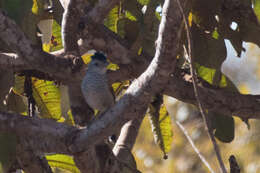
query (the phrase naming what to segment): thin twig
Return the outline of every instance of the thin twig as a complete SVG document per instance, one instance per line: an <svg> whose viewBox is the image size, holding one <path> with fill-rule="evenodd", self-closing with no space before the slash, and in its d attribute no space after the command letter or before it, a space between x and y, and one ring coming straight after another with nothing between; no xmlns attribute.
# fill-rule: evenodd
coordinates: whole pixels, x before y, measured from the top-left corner
<svg viewBox="0 0 260 173"><path fill-rule="evenodd" d="M188 54L190 61L190 71L191 69L192 80L194 91L195 96L198 103L199 109L201 113L206 129L211 140L213 144L214 148L221 170L223 173L227 173L227 172L222 159L221 156L219 148L215 139L211 128L209 122L208 118L206 115L205 111L202 106L199 93L198 94L197 78L196 72L194 68L193 67L193 54L192 56L193 50L192 52L193 46L191 36L191 32L190 32L186 17L184 13L183 9L179 1L180 0L177 0L178 5L183 16L185 27L187 32L188 50Z"/></svg>
<svg viewBox="0 0 260 173"><path fill-rule="evenodd" d="M214 173L214 171L209 164L205 158L200 152L196 146L195 145L188 133L184 126L178 121L175 121L175 122L184 134L194 150L197 154L201 160L209 170L211 173Z"/></svg>

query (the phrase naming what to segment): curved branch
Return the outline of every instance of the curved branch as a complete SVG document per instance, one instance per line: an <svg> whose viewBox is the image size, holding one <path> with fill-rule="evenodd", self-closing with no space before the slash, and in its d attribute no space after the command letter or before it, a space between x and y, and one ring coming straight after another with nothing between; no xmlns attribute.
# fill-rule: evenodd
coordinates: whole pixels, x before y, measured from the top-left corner
<svg viewBox="0 0 260 173"><path fill-rule="evenodd" d="M29 68L29 67L17 54L11 53L1 53L0 51L0 69L8 70L12 69L10 70L16 71L23 70Z"/></svg>
<svg viewBox="0 0 260 173"><path fill-rule="evenodd" d="M73 71L74 64L72 60L68 58L58 57L48 53L44 52L41 48L37 47L34 45L32 43L25 35L15 23L15 22L6 16L2 10L0 10L0 36L7 45L11 48L29 65L35 69L43 72L47 72L52 75L62 80L68 80L68 76L71 76Z"/></svg>
<svg viewBox="0 0 260 173"><path fill-rule="evenodd" d="M79 152L83 149L93 145L105 137L110 135L117 129L130 119L137 117L145 113L148 104L152 95L161 92L162 90L168 82L170 76L170 72L174 70L176 59L170 57L176 57L177 51L180 35L182 19L181 15L179 11L173 4L175 3L174 1L166 0L164 4L163 13L158 36L156 52L155 56L152 62L146 71L136 80L132 83L128 89L125 94L117 103L114 107L106 112L99 120L92 123L88 128L83 130L75 139L75 140L70 147L71 152Z"/></svg>
<svg viewBox="0 0 260 173"><path fill-rule="evenodd" d="M64 49L66 53L72 53L77 56L79 55L79 50L77 40L78 40L77 35L77 29L79 21L80 16L79 9L77 9L77 1L73 0L70 0L63 14L62 25L62 38Z"/></svg>

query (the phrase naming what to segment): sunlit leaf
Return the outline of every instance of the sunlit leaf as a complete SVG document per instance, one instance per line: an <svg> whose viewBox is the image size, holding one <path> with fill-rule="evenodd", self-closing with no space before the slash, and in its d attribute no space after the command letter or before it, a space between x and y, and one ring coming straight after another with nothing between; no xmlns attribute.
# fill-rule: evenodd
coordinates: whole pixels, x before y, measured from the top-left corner
<svg viewBox="0 0 260 173"><path fill-rule="evenodd" d="M192 25L192 13L189 13L188 19L188 23L191 28Z"/></svg>
<svg viewBox="0 0 260 173"><path fill-rule="evenodd" d="M93 54L91 53L87 53L83 55L82 54L82 59L85 64L88 64L91 60L91 56L93 56Z"/></svg>
<svg viewBox="0 0 260 173"><path fill-rule="evenodd" d="M117 23L119 19L120 15L120 13L119 6L115 6L109 13L107 17L106 17L104 21L104 25L112 31L116 33L117 33Z"/></svg>
<svg viewBox="0 0 260 173"><path fill-rule="evenodd" d="M212 33L212 37L216 39L219 39L219 32L218 34L217 29L215 29Z"/></svg>
<svg viewBox="0 0 260 173"><path fill-rule="evenodd" d="M147 5L150 1L151 0L136 0L142 5Z"/></svg>
<svg viewBox="0 0 260 173"><path fill-rule="evenodd" d="M113 83L112 86L114 92L117 97L122 91L124 89L130 85L130 83L127 79L126 81Z"/></svg>
<svg viewBox="0 0 260 173"><path fill-rule="evenodd" d="M52 36L51 41L50 52L56 51L62 49L63 47L62 43L61 30L61 26L54 20L53 19L52 32Z"/></svg>
<svg viewBox="0 0 260 173"><path fill-rule="evenodd" d="M151 104L149 107L149 116L153 133L154 135L155 142L157 143L164 154L164 158L167 158L167 153L171 150L171 146L173 138L173 134L172 129L171 119L168 113L164 104L161 104L159 108L159 110Z"/></svg>
<svg viewBox="0 0 260 173"><path fill-rule="evenodd" d="M46 158L50 166L53 167L64 169L68 171L71 171L73 173L80 173L79 169L76 166L74 162L72 157L67 155L57 154L53 154L55 155L46 155Z"/></svg>
<svg viewBox="0 0 260 173"><path fill-rule="evenodd" d="M53 81L46 81L33 78L32 81L33 96L36 102L36 104L42 117L56 119L56 120L60 119L61 115L60 96L60 92L58 88ZM15 81L14 91L15 93L20 95L24 95L24 77L18 76L16 76Z"/></svg>
<svg viewBox="0 0 260 173"><path fill-rule="evenodd" d="M254 11L258 19L259 22L260 20L260 0L255 0L253 1L254 3Z"/></svg>
<svg viewBox="0 0 260 173"><path fill-rule="evenodd" d="M65 122L66 123L73 126L75 125L75 123L71 110L69 110L67 114L67 116Z"/></svg>
<svg viewBox="0 0 260 173"><path fill-rule="evenodd" d="M123 10L130 12L131 16L132 14L136 19L140 19L142 15L142 5L135 0L133 1L123 1L122 6Z"/></svg>
<svg viewBox="0 0 260 173"><path fill-rule="evenodd" d="M46 81L33 78L32 82L33 86L33 95L36 102L41 116L43 117L55 119L60 119L61 115L60 96L60 92L58 88L53 81Z"/></svg>
<svg viewBox="0 0 260 173"><path fill-rule="evenodd" d="M211 128L215 129L214 134L220 141L225 142L231 142L234 138L235 134L234 127L234 122L233 117L232 117L225 115L220 114L217 112L209 111L207 115L208 116L210 117L211 123L213 127ZM225 88L233 92L238 92L238 91L235 86L226 76L221 73L221 71L214 69L205 67L198 64L196 64L197 74L198 72L199 77L200 77L209 83L213 85L221 88Z"/></svg>

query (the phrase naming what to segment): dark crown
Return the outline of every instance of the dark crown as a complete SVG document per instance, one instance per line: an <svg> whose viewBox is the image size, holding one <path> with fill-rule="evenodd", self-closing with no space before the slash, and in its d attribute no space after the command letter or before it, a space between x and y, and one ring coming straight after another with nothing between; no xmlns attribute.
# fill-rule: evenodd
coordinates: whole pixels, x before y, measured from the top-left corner
<svg viewBox="0 0 260 173"><path fill-rule="evenodd" d="M91 55L91 59L94 60L94 59L97 60L104 62L107 62L107 60L106 56L102 53L100 52L96 52L92 57Z"/></svg>

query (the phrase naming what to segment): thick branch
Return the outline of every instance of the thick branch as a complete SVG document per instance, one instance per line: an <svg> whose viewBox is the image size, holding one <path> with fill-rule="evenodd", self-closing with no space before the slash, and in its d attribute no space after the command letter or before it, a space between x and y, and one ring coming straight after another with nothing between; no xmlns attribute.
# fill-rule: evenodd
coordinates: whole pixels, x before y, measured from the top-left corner
<svg viewBox="0 0 260 173"><path fill-rule="evenodd" d="M24 59L26 63L35 69L40 70L38 71L46 72L46 71L50 74L54 75L54 73L56 77L60 79L66 79L69 75L70 77L72 72L73 66L73 62L69 59L58 57L55 56L42 51L40 47L35 47L29 39L27 39L25 35L19 28L15 23L15 22L7 17L1 9L0 12L0 37L4 40L6 44L16 52L17 52L20 57Z"/></svg>
<svg viewBox="0 0 260 173"><path fill-rule="evenodd" d="M47 119L43 119L31 118L27 116L18 115L0 112L0 132L8 132L13 133L21 138L26 139L23 143L24 146L29 145L27 146L31 148L35 151L43 152L48 153L53 152L57 153L70 154L68 150L66 144L71 141L68 139L73 138L73 134L77 131L77 128L69 126L63 123L58 123L52 120Z"/></svg>
<svg viewBox="0 0 260 173"><path fill-rule="evenodd" d="M77 152L81 151L80 149L88 148L105 137L111 135L117 128L122 126L125 122L138 116L144 113L147 107L147 103L150 101L151 95L156 93L161 92L164 87L168 82L169 77L172 70L174 70L176 59L170 57L176 57L178 45L180 37L181 25L182 19L178 9L173 5L176 2L167 0L164 5L163 12L162 20L160 25L159 34L157 42L157 47L155 56L152 62L146 71L136 80L133 83L126 92L125 94L112 109L108 110L99 120L90 125L90 127L82 132L75 140L70 148L72 152ZM170 10L168 10L170 5Z"/></svg>
<svg viewBox="0 0 260 173"><path fill-rule="evenodd" d="M8 70L12 69L10 70L16 71L23 70L29 68L27 64L16 54L12 53L0 53L0 69Z"/></svg>
<svg viewBox="0 0 260 173"><path fill-rule="evenodd" d="M85 20L87 30L84 30L82 33L84 39L84 43L82 46L83 49L85 45L89 49L93 48L97 50L101 50L107 53L109 58L114 62L120 64L120 68L117 72L112 72L109 74L111 83L137 77L147 66L149 62L150 57L146 55L139 56L135 55L130 51L128 46L126 42L107 29L104 26L96 24L90 20ZM260 97L256 96L247 96L237 93L229 92L222 89L218 89L211 87L199 87L199 92L201 93L202 103L205 104L205 108L216 111L222 114L230 116L237 116L247 118L260 118L259 103L257 100ZM165 95L166 94L182 101L194 104L197 104L191 82L187 81L183 78L181 73L177 73L172 75L170 82L165 91ZM126 64L128 65L121 65Z"/></svg>
<svg viewBox="0 0 260 173"><path fill-rule="evenodd" d="M237 116L243 118L251 118L260 119L260 110L259 103L260 96L256 95L245 95L238 93L228 91L225 89L202 86L198 86L198 90L200 94L201 100L205 109L215 111L228 116ZM186 81L180 73L181 73L179 70L172 78L167 86L164 91L164 93L175 98L184 102L193 104L197 105L192 84L191 81Z"/></svg>
<svg viewBox="0 0 260 173"><path fill-rule="evenodd" d="M79 11L81 11L77 9L77 1L73 0L70 0L68 5L63 14L62 25L62 38L64 49L66 53L72 53L77 56L79 55L79 50L77 42L77 28L79 21L80 15Z"/></svg>
<svg viewBox="0 0 260 173"><path fill-rule="evenodd" d="M47 161L45 157L36 155L37 151L36 154L33 150L31 150L31 147L24 147L20 142L18 146L17 144L16 156L17 154L17 160L22 169L28 173L44 172L45 173L52 173L51 167L49 166Z"/></svg>
<svg viewBox="0 0 260 173"><path fill-rule="evenodd" d="M122 162L127 163L132 163L130 162L134 159L133 158L131 151L135 143L141 123L144 117L144 115L143 114L143 118L139 118L139 117L133 120L128 121L121 129L120 135L113 149L114 156L118 157L116 158Z"/></svg>

